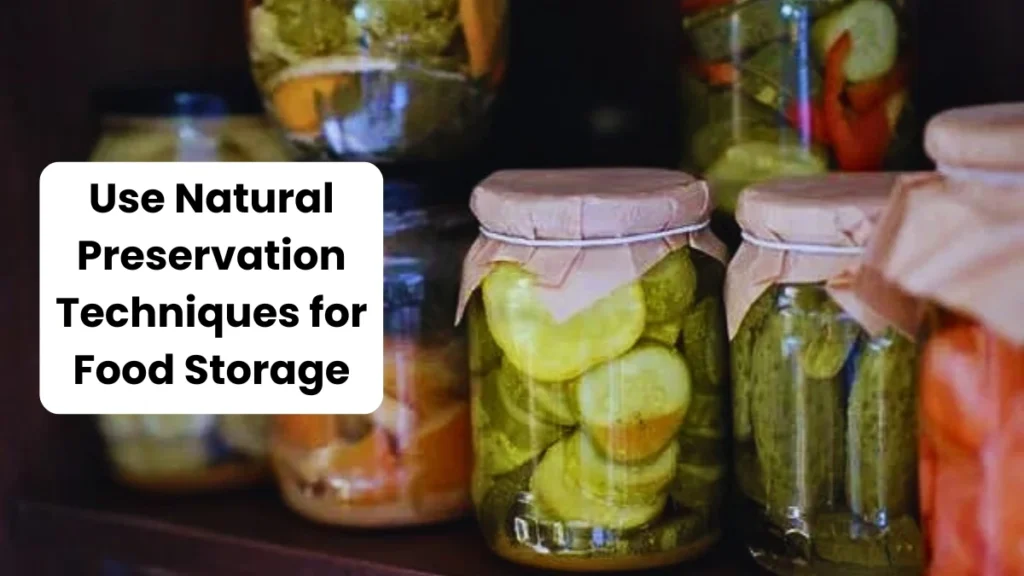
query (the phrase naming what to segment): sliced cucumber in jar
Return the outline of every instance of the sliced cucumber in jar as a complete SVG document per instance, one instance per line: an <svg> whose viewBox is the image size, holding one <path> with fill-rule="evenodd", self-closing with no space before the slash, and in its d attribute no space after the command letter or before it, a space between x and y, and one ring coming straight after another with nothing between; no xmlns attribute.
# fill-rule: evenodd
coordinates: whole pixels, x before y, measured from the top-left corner
<svg viewBox="0 0 1024 576"><path fill-rule="evenodd" d="M782 177L810 176L827 172L828 164L825 156L817 151L798 144L758 141L749 141L736 144L727 149L724 154L709 167L704 176L710 181L719 207L731 213L735 211L736 202L740 192L750 183Z"/></svg>
<svg viewBox="0 0 1024 576"><path fill-rule="evenodd" d="M819 57L823 60L836 41L846 32L851 33L852 49L845 65L845 76L849 82L861 82L878 78L891 70L896 63L899 49L899 24L897 16L891 6L883 0L857 0L851 4L824 17L815 24L812 30L812 39Z"/></svg>
<svg viewBox="0 0 1024 576"><path fill-rule="evenodd" d="M553 520L565 522L573 522L615 530L624 530L645 525L660 515L667 501L667 495L661 494L642 504L623 505L588 495L581 489L579 476L580 468L568 457L570 442L563 440L552 446L545 454L531 479L531 489L542 512Z"/></svg>
<svg viewBox="0 0 1024 576"><path fill-rule="evenodd" d="M585 434L577 433L568 440L568 457L570 461L570 467L578 465L582 490L588 494L597 498L624 504L642 504L651 502L664 492L675 476L679 449L678 444L673 442L660 454L650 461L634 465L618 463L608 459L601 454Z"/></svg>

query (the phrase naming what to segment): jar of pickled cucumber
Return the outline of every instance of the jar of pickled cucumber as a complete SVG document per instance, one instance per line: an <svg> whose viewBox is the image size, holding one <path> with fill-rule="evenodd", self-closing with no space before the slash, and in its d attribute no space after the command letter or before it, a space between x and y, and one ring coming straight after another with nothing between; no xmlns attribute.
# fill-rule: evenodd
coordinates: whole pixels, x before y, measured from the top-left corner
<svg viewBox="0 0 1024 576"><path fill-rule="evenodd" d="M475 146L487 129L489 107L504 75L507 0L245 0L248 46L252 72L273 118L302 155L315 158L327 156L380 162L458 160Z"/></svg>
<svg viewBox="0 0 1024 576"><path fill-rule="evenodd" d="M896 192L866 256L857 287L863 298L883 315L924 334L919 377L921 430L920 457L920 504L930 576L962 575L992 576L1024 573L1024 503L1019 494L1024 476L1024 298L1020 298L1024 275L1024 163L1019 151L1024 147L1024 102L955 110L938 115L927 125L926 150L939 167L939 173L905 180ZM892 305L907 297L925 308L924 314L906 315Z"/></svg>
<svg viewBox="0 0 1024 576"><path fill-rule="evenodd" d="M470 511L471 438L468 365L464 330L452 325L460 282L460 260L473 239L473 219L465 208L423 207L417 189L389 183L385 190L384 347L384 399L380 409L369 415L302 415L276 416L272 432L272 456L280 487L287 504L302 515L319 522L360 527L414 525L430 523L462 516Z"/></svg>
<svg viewBox="0 0 1024 576"><path fill-rule="evenodd" d="M734 463L743 538L756 562L778 574L917 574L921 567L921 546L916 493L916 347L911 337L877 316L853 294L852 281L859 268L864 247L884 209L896 176L877 174L837 174L779 180L753 185L740 194L736 216L743 231L743 242L728 268L726 297L733 382Z"/></svg>
<svg viewBox="0 0 1024 576"><path fill-rule="evenodd" d="M908 104L910 62L907 11L902 0L682 0L683 26L687 40L684 74L684 169L703 175L711 184L718 208L733 215L739 193L749 184L778 177L812 175L830 171L871 171L906 168L916 129Z"/></svg>
<svg viewBox="0 0 1024 576"><path fill-rule="evenodd" d="M254 104L244 90L237 89L232 93L206 92L172 88L116 89L102 92L95 97L95 105L101 117L100 135L91 155L91 161L123 162L128 161L152 162L175 161L257 161L268 162L289 160L289 152L260 109L258 97Z"/></svg>
<svg viewBox="0 0 1024 576"><path fill-rule="evenodd" d="M144 490L162 492L188 492L240 486L266 479L267 417L252 415L98 415L99 429L105 441L115 478L122 483Z"/></svg>
<svg viewBox="0 0 1024 576"><path fill-rule="evenodd" d="M726 485L727 350L721 293L724 274L725 247L709 230L710 201L706 184L683 173L650 169L583 169L575 170L497 172L477 185L470 204L481 225L481 234L465 260L459 313L468 316L475 457L473 493L477 516L488 544L500 555L515 562L547 568L588 571L638 569L669 564L701 554L718 540L722 529L721 501Z"/></svg>

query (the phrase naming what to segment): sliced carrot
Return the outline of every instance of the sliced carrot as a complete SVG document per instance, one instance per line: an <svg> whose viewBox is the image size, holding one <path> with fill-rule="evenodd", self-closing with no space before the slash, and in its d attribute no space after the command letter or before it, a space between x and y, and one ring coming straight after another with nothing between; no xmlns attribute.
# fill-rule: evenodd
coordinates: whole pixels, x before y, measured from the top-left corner
<svg viewBox="0 0 1024 576"><path fill-rule="evenodd" d="M795 129L804 137L815 143L824 145L828 143L828 134L825 126L823 109L820 105L804 100L794 100L786 107L786 118Z"/></svg>
<svg viewBox="0 0 1024 576"><path fill-rule="evenodd" d="M846 88L846 95L853 110L860 112L866 112L886 101L892 96L904 90L907 86L909 67L909 61L905 58L899 61L889 72L879 78L853 84Z"/></svg>
<svg viewBox="0 0 1024 576"><path fill-rule="evenodd" d="M460 402L438 412L420 427L411 439L409 446L402 455L402 464L413 469L412 489L414 496L469 488L472 468L471 422L469 405L465 402Z"/></svg>
<svg viewBox="0 0 1024 576"><path fill-rule="evenodd" d="M470 71L473 77L482 77L495 70L501 61L499 50L500 36L505 18L506 4L505 0L459 0L459 16L467 46L470 63ZM492 82L497 83L497 79L492 78Z"/></svg>
<svg viewBox="0 0 1024 576"><path fill-rule="evenodd" d="M304 449L314 449L326 446L335 440L337 433L335 425L334 416L326 415L275 415L273 419L273 434L283 442L297 448Z"/></svg>

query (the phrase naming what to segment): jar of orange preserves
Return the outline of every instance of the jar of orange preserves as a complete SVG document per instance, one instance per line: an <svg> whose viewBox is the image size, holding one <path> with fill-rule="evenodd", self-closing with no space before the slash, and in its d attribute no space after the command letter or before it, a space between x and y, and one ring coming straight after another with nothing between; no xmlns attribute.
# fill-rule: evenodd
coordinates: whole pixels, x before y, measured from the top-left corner
<svg viewBox="0 0 1024 576"><path fill-rule="evenodd" d="M939 167L936 175L907 177L897 189L886 216L876 233L857 287L883 313L897 318L903 297L925 304L900 322L925 334L919 374L921 431L919 453L920 499L930 576L988 576L1024 574L1024 501L1017 492L1024 478L1024 297L1024 159L1019 152L1024 146L1024 103L994 105L948 111L932 119L926 130L926 150Z"/></svg>
<svg viewBox="0 0 1024 576"><path fill-rule="evenodd" d="M271 435L271 456L285 502L305 517L325 523L362 527L416 525L458 517L471 510L470 487L471 463L471 432L468 393L468 364L464 333L452 325L459 286L461 257L470 244L474 230L468 211L434 207L423 208L412 189L389 185L386 191L384 295L385 328L384 357L384 399L380 409L369 415L292 415L275 417Z"/></svg>

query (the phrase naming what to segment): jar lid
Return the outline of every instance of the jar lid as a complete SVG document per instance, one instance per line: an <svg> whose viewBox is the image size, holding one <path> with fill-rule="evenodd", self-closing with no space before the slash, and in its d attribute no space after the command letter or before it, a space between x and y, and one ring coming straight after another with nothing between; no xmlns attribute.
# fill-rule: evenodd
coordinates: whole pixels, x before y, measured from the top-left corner
<svg viewBox="0 0 1024 576"><path fill-rule="evenodd" d="M1024 171L1024 155L1020 154L1024 147L1024 103L1003 103L954 109L940 113L928 122L925 133L925 149L931 159L941 165L987 170Z"/></svg>
<svg viewBox="0 0 1024 576"><path fill-rule="evenodd" d="M831 173L823 175L779 179L755 184L745 189L738 200L736 218L746 238L754 241L795 243L833 247L863 247L868 241L876 223L882 215L897 176L890 173Z"/></svg>
<svg viewBox="0 0 1024 576"><path fill-rule="evenodd" d="M710 216L711 204L706 183L682 172L647 168L601 168L597 169L530 170L509 170L496 172L477 185L470 200L471 209L483 227L492 232L530 240L593 240L656 232L702 223Z"/></svg>

